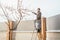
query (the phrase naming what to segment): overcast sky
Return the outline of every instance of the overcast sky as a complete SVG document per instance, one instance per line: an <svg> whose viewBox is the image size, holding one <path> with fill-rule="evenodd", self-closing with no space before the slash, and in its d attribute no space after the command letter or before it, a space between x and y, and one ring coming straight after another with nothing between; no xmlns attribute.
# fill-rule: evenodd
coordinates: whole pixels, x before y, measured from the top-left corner
<svg viewBox="0 0 60 40"><path fill-rule="evenodd" d="M23 0L23 6L22 4L23 8L26 8L32 10L36 10L37 8L41 8L42 17L43 16L48 17L53 16L59 14L60 14L60 0ZM15 8L17 8L17 0L0 0L0 2L2 5L9 6ZM27 16L29 17L24 19L34 19L35 16L32 14L29 16ZM2 17L1 20L3 20ZM0 12L1 14L1 10Z"/></svg>

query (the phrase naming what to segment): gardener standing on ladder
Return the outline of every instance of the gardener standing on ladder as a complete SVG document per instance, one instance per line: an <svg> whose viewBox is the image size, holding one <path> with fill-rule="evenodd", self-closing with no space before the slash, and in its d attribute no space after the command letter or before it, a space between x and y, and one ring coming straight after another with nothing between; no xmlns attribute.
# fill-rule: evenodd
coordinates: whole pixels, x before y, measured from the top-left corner
<svg viewBox="0 0 60 40"><path fill-rule="evenodd" d="M37 17L35 21L34 20L35 27L37 31L37 32L41 32L41 15L40 8L38 8L37 11L37 13L33 12L31 13L34 13Z"/></svg>

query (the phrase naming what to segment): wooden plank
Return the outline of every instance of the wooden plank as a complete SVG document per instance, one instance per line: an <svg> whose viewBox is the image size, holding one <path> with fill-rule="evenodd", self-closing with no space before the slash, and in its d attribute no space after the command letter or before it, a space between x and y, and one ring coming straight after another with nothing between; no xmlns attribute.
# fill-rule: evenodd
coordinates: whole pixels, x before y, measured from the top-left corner
<svg viewBox="0 0 60 40"><path fill-rule="evenodd" d="M46 40L46 19L47 18L43 17L41 23L42 23L41 26L41 30L42 36L42 40Z"/></svg>
<svg viewBox="0 0 60 40"><path fill-rule="evenodd" d="M44 16L41 20L41 32L38 33L38 36L39 40L46 40L46 18Z"/></svg>
<svg viewBox="0 0 60 40"><path fill-rule="evenodd" d="M11 32L9 34L10 38L9 36L10 39L8 40L12 40L12 38L13 30L9 30ZM13 21L10 21L10 29L13 29Z"/></svg>
<svg viewBox="0 0 60 40"><path fill-rule="evenodd" d="M11 20L9 23L9 26L7 26L11 28L8 28L7 35L7 40L12 40L12 34L13 34L12 30L9 30L13 28L13 22Z"/></svg>

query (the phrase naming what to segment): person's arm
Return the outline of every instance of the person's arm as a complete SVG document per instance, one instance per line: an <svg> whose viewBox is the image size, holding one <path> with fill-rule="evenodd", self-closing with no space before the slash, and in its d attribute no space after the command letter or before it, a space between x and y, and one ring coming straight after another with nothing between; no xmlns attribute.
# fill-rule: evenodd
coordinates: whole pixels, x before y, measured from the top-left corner
<svg viewBox="0 0 60 40"><path fill-rule="evenodd" d="M36 15L37 15L37 13L33 12L32 13Z"/></svg>

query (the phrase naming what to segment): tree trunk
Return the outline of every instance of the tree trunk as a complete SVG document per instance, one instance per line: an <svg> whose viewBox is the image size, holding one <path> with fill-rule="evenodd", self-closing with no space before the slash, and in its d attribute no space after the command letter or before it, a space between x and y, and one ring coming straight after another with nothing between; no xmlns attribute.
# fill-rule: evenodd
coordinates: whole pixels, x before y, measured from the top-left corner
<svg viewBox="0 0 60 40"><path fill-rule="evenodd" d="M9 23L9 27L7 33L7 40L12 40L13 32L13 30L11 30L13 27L13 22L11 20Z"/></svg>

